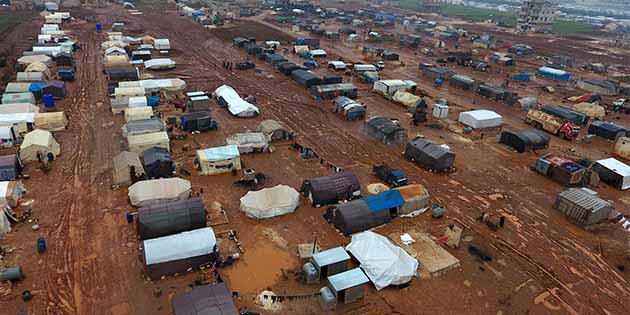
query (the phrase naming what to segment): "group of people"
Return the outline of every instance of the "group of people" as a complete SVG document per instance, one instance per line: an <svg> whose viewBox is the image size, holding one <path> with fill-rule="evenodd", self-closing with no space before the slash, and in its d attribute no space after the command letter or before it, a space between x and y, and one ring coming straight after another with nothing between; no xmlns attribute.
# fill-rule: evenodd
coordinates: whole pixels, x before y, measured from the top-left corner
<svg viewBox="0 0 630 315"><path fill-rule="evenodd" d="M234 62L223 61L223 67L228 70L232 70L234 64L232 63Z"/></svg>

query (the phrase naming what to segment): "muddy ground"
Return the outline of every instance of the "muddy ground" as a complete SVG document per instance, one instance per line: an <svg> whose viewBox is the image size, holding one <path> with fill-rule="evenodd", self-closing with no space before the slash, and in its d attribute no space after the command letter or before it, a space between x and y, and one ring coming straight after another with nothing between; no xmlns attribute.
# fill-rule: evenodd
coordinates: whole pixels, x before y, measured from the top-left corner
<svg viewBox="0 0 630 315"><path fill-rule="evenodd" d="M1 297L0 314L15 314L27 309L29 314L171 314L171 297L186 291L195 280L215 279L212 274L192 273L153 282L144 279L135 228L125 222L125 213L131 210L125 188L111 190L111 160L126 144L119 131L124 119L111 113L107 100L100 45L106 35L93 32L95 21L109 26L115 20L125 20L131 33L144 33L170 39L177 68L167 72L150 72L155 78L182 78L188 82L188 90L212 90L226 83L242 94L255 94L262 114L255 119L236 119L212 102L211 109L220 129L172 142L172 153L180 168L192 169L194 149L222 145L226 136L254 129L263 119L276 119L299 135L298 142L312 148L327 162L356 173L363 187L379 181L370 174L371 166L384 161L403 170L412 182L426 185L434 202L444 204L449 211L443 219L433 219L427 214L414 218L399 218L375 231L384 235L416 229L440 237L448 223L464 226L466 239L458 249L446 249L461 261L461 267L431 279L415 279L407 289L369 289L365 301L336 308L334 314L627 314L629 298L630 236L616 225L608 223L585 229L575 226L550 207L562 186L531 171L531 164L545 152L559 152L594 159L608 157L613 143L596 138L592 144L566 141L553 137L549 150L518 154L496 143L496 131L464 135L455 122L460 111L476 108L491 109L504 116L505 128L525 129L524 112L447 86L438 89L417 71L417 64L432 59L407 49L400 49L405 66L388 62L383 77L412 79L435 100L444 96L452 105L448 120L438 129L427 126L409 126L410 116L402 107L368 91L370 87L347 75L343 78L360 86L360 101L368 105L368 115L400 118L412 137L419 134L449 145L457 155L455 172L440 174L429 173L401 157L402 146L386 146L362 134L363 122L346 122L331 112L330 101L316 102L303 87L258 60L257 71L225 71L221 62L247 59L245 53L224 41L231 36L253 36L260 40L301 36L272 25L261 25L262 17L210 32L186 17L180 17L173 6L154 11L143 7L143 15L132 16L117 6L111 8L73 11L80 21L68 26L84 48L77 54L79 77L70 86L70 97L58 104L71 117L68 130L54 134L63 147L60 159L53 162L53 170L45 175L34 165L28 165L28 198L35 199L34 218L42 229L34 233L28 224L17 225L0 246L16 249L4 257L5 265L22 265L28 278L12 285L10 295ZM194 190L204 189L203 199L207 206L219 201L226 209L230 223L214 226L216 232L236 230L245 250L235 265L220 270L221 275L238 294L237 305L263 312L252 302L256 295L267 288L279 295L314 294L321 285L303 285L294 275L301 267L295 254L297 245L315 239L323 249L346 244L350 241L322 219L323 209L309 207L305 199L295 213L256 222L239 211L239 199L247 190L231 185L236 178L230 175L200 176L194 170L190 176L181 175L192 181ZM268 175L265 188L284 183L298 189L302 180L331 173L317 160L303 160L285 144L278 144L272 153L243 155L244 164ZM324 314L314 299L282 303L278 314ZM340 55L357 61L363 57L353 44L322 42L331 60ZM597 189L603 198L614 200L619 210L629 215L630 198L624 193L601 184ZM507 227L495 232L475 220L482 211L507 215ZM498 69L490 75L477 73L461 67L454 69L498 84L509 69ZM471 243L484 249L494 259L486 263L467 252ZM557 94L539 94L543 100L558 103L565 94L580 93L568 87ZM48 251L42 255L36 253L35 240L41 235L48 240ZM537 86L555 84L542 80L518 87L526 93L537 91ZM23 290L32 290L35 299L25 303L19 298ZM172 107L162 106L160 110L169 115L178 114ZM232 247L222 241L221 248L228 255ZM529 60L523 66L534 68L537 61ZM627 125L628 116L620 116L618 120ZM26 38L17 38L19 43L28 43ZM290 59L298 61L298 56L287 54Z"/></svg>

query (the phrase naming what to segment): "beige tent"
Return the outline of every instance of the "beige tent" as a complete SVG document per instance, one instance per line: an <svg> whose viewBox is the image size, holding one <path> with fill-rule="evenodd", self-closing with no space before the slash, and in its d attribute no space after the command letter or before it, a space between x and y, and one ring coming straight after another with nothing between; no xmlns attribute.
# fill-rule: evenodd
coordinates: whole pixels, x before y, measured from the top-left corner
<svg viewBox="0 0 630 315"><path fill-rule="evenodd" d="M406 109L410 112L414 112L416 109L417 104L420 102L421 98L411 93L404 91L400 90L396 92L395 92L393 96L393 100L396 102L401 104L406 107Z"/></svg>
<svg viewBox="0 0 630 315"><path fill-rule="evenodd" d="M139 87L119 87L114 89L114 97L116 98L131 97L136 97L145 96L146 92L145 88Z"/></svg>
<svg viewBox="0 0 630 315"><path fill-rule="evenodd" d="M107 49L113 47L118 47L123 48L127 47L127 43L126 43L122 41L106 41L100 44L102 49Z"/></svg>
<svg viewBox="0 0 630 315"><path fill-rule="evenodd" d="M32 104L26 103L15 103L13 104L4 104L0 106L0 115L5 114L9 114L30 113L35 113L39 112L40 108L37 106Z"/></svg>
<svg viewBox="0 0 630 315"><path fill-rule="evenodd" d="M405 202L399 209L399 214L404 215L411 215L418 214L424 211L429 205L430 196L428 192L424 186L420 184L413 184L410 185L394 188L399 191Z"/></svg>
<svg viewBox="0 0 630 315"><path fill-rule="evenodd" d="M269 218L293 212L299 206L300 194L292 187L284 185L278 185L272 188L266 188L256 191L250 191L244 196L240 198L240 209L245 212L248 217L259 219Z"/></svg>
<svg viewBox="0 0 630 315"><path fill-rule="evenodd" d="M148 44L153 45L155 40L155 38L151 36L147 35L143 37L142 38L142 43L144 44Z"/></svg>
<svg viewBox="0 0 630 315"><path fill-rule="evenodd" d="M239 150L236 145L228 145L221 147L215 147L197 151L195 161L196 167L201 171L200 175L210 175L223 173L231 171L233 169L242 169Z"/></svg>
<svg viewBox="0 0 630 315"><path fill-rule="evenodd" d="M44 73L46 77L50 77L51 73L49 69L44 63L38 62L34 62L27 66L24 72L40 72Z"/></svg>
<svg viewBox="0 0 630 315"><path fill-rule="evenodd" d="M126 68L131 66L131 64L127 56L125 55L109 55L104 57L104 61L103 62L105 69Z"/></svg>
<svg viewBox="0 0 630 315"><path fill-rule="evenodd" d="M113 158L113 185L122 185L127 186L132 184L131 171L131 167L135 168L134 169L136 178L142 178L145 174L145 172L138 153L126 151L122 152Z"/></svg>
<svg viewBox="0 0 630 315"><path fill-rule="evenodd" d="M67 126L68 121L67 117L64 112L45 112L43 113L35 113L34 122L35 128L48 131L58 131L65 130Z"/></svg>
<svg viewBox="0 0 630 315"><path fill-rule="evenodd" d="M52 153L55 159L60 153L60 146L49 131L36 129L26 134L20 147L19 156L23 162L38 161L37 153L39 152L46 157L50 153Z"/></svg>
<svg viewBox="0 0 630 315"><path fill-rule="evenodd" d="M162 132L148 133L147 134L131 135L127 137L128 143L128 147L129 151L141 154L146 150L152 147L159 147L164 148L170 151L170 145L169 138L167 132L163 131Z"/></svg>
<svg viewBox="0 0 630 315"><path fill-rule="evenodd" d="M575 104L573 107L574 110L594 118L603 119L605 115L605 110L602 106L592 103L583 102L581 103Z"/></svg>
<svg viewBox="0 0 630 315"><path fill-rule="evenodd" d="M17 201L22 198L23 194L25 190L23 184L19 181L0 181L0 205L8 205L12 207L17 206ZM0 212L3 212L2 209L0 209Z"/></svg>
<svg viewBox="0 0 630 315"><path fill-rule="evenodd" d="M133 107L124 109L126 122L128 122L138 120L149 119L154 117L153 108L148 106L146 107Z"/></svg>
<svg viewBox="0 0 630 315"><path fill-rule="evenodd" d="M272 141L286 139L288 138L290 133L284 128L275 120L268 120L262 121L255 131L263 133L266 137L268 141Z"/></svg>
<svg viewBox="0 0 630 315"><path fill-rule="evenodd" d="M33 55L31 56L24 56L20 58L17 60L19 64L24 65L29 65L37 62L42 63L46 65L52 65L53 63L52 58L48 56L44 55Z"/></svg>
<svg viewBox="0 0 630 315"><path fill-rule="evenodd" d="M151 203L162 202L170 202L188 199L192 190L192 187L190 181L180 178L169 178L163 179L146 180L138 182L129 187L128 192L129 199L132 205L140 207L145 206Z"/></svg>

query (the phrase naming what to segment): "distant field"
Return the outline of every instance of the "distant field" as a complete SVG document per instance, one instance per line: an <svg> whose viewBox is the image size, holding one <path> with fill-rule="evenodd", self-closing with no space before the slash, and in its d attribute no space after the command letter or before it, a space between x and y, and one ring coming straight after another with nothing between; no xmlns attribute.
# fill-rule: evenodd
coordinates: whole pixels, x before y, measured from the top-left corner
<svg viewBox="0 0 630 315"><path fill-rule="evenodd" d="M6 14L4 15L0 15L0 33L3 33L9 30L15 26L18 22L19 18L13 15Z"/></svg>
<svg viewBox="0 0 630 315"><path fill-rule="evenodd" d="M443 14L462 18L467 20L478 21L484 21L490 19L501 21L509 27L515 27L517 18L516 14L508 12L503 12L494 10L484 9L461 5L446 5L443 11ZM590 25L577 22L562 20L558 20L554 23L553 30L554 32L564 34L587 33L591 32L595 29ZM401 8L412 9L417 9L424 0L399 0L399 5Z"/></svg>

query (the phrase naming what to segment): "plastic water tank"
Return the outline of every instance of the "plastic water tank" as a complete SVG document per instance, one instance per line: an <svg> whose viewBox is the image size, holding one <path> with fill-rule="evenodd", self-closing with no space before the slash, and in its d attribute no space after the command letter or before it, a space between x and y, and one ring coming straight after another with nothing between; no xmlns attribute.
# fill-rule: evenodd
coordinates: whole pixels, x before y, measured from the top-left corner
<svg viewBox="0 0 630 315"><path fill-rule="evenodd" d="M102 27L100 23L97 23L96 26L96 30L97 32L101 32L102 31Z"/></svg>
<svg viewBox="0 0 630 315"><path fill-rule="evenodd" d="M335 308L337 303L337 299L330 288L328 287L322 287L320 290L320 294L318 298L318 301L321 307L325 310L331 310Z"/></svg>
<svg viewBox="0 0 630 315"><path fill-rule="evenodd" d="M47 110L51 110L55 108L55 104L53 95L49 94L44 94L42 97L43 102L44 104L44 108Z"/></svg>
<svg viewBox="0 0 630 315"><path fill-rule="evenodd" d="M319 281L319 274L317 270L313 264L309 262L304 264L303 269L303 276L307 284L318 283Z"/></svg>

